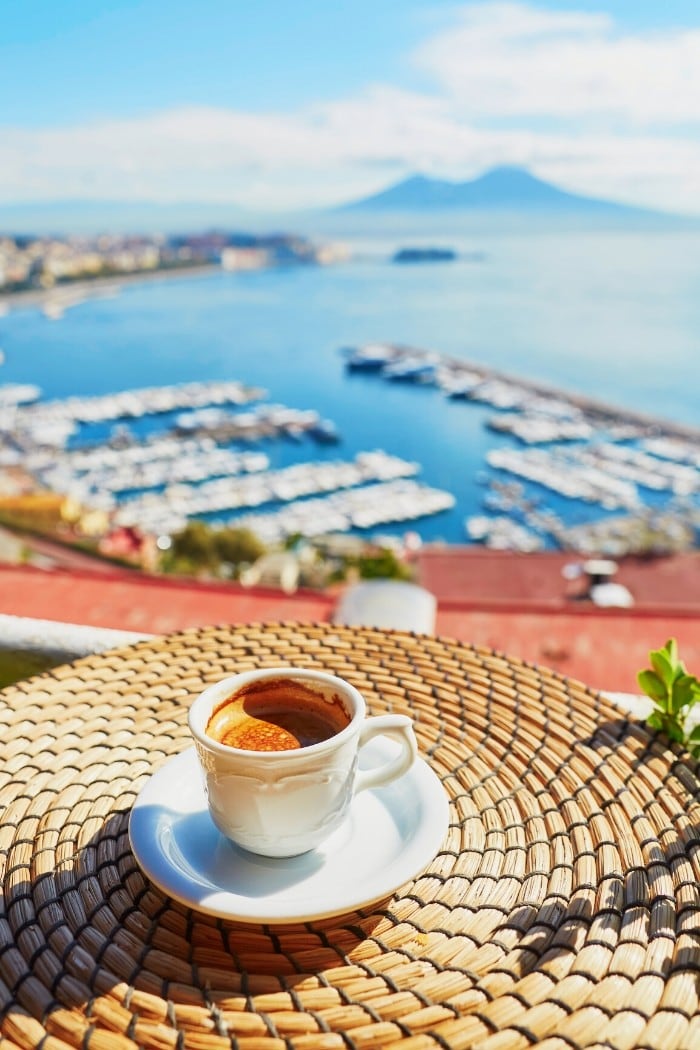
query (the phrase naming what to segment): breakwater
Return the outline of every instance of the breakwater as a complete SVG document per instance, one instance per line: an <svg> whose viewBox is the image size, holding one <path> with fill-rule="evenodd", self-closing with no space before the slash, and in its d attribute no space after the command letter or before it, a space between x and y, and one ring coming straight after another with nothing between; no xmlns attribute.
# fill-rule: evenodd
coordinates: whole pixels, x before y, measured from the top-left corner
<svg viewBox="0 0 700 1050"><path fill-rule="evenodd" d="M386 343L371 343L355 348L342 348L347 370L369 374L374 373L391 382L405 382L438 387L447 396L491 404L495 408L531 413L568 422L578 415L596 426L633 427L654 434L700 443L700 428L616 405L590 396L568 391L542 381L527 378L431 350Z"/></svg>
<svg viewBox="0 0 700 1050"><path fill-rule="evenodd" d="M700 429L629 410L427 350L389 344L368 344L344 350L347 371L375 376L385 382L441 391L446 398L489 406L494 412L484 420L486 428L513 439L517 444L489 449L484 458L484 513L468 515L463 522L467 538L493 547L529 551L551 546L620 555L636 550L695 547L700 529ZM603 519L612 512L623 515L609 525L603 520L570 526L548 504L550 493L561 501L595 506Z"/></svg>

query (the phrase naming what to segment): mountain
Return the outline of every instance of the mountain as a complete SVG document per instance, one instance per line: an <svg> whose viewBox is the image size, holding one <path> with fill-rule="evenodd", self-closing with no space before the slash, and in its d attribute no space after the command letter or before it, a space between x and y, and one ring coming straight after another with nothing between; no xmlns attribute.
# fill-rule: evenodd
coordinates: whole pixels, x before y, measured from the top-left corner
<svg viewBox="0 0 700 1050"><path fill-rule="evenodd" d="M425 212L452 210L495 211L519 211L531 213L581 213L604 215L650 216L659 214L644 209L570 193L538 178L520 167L496 167L471 181L455 182L414 175L372 196L344 205L342 210L364 211Z"/></svg>
<svg viewBox="0 0 700 1050"><path fill-rule="evenodd" d="M644 225L699 225L699 216L690 217L649 210L568 192L518 167L497 167L472 180L458 182L414 175L374 195L330 209L310 209L289 213L253 213L235 203L192 201L165 203L146 201L73 200L0 203L0 235L128 233L183 233L212 228L278 230L283 227L303 231L310 225L317 233L324 220L330 220L331 236L341 232L348 221L355 229L358 215L367 214L374 230L380 215L405 226L406 215L435 224L435 216L442 215L448 224L455 213L498 221L499 214L511 222L516 216L538 220L546 216L556 223L570 217L575 224L597 218L607 224L637 219Z"/></svg>

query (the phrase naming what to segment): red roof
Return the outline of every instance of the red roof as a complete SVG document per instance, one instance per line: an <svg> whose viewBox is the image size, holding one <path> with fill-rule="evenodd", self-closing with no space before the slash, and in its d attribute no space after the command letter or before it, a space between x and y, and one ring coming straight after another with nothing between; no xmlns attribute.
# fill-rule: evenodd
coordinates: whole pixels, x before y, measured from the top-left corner
<svg viewBox="0 0 700 1050"><path fill-rule="evenodd" d="M700 675L700 553L647 562L622 562L615 578L630 589L636 602L632 609L601 609L572 595L576 585L565 580L560 569L573 558L561 554L521 555L470 548L425 548L417 561L419 582L438 598L436 634L493 648L553 668L597 688L620 692L637 692L636 671L646 665L649 651L674 636L688 669ZM301 590L290 596L279 590L140 575L136 572L94 571L84 568L44 570L31 567L0 565L0 613L147 633L161 634L208 624L271 621L330 622L337 601L334 594Z"/></svg>
<svg viewBox="0 0 700 1050"><path fill-rule="evenodd" d="M335 599L320 592L298 592L291 596L275 589L255 588L247 589L237 585L210 583L144 575L136 572L94 573L83 570L45 570L21 566L0 566L0 613L152 634L164 634L187 628L212 624L269 620L296 620L310 622L329 619Z"/></svg>
<svg viewBox="0 0 700 1050"><path fill-rule="evenodd" d="M427 546L418 553L418 572L421 584L437 596L440 602L474 603L491 608L512 604L553 609L568 609L584 589L584 579L566 579L564 568L586 564L583 558L564 552L545 552L523 555L515 552L491 550L475 546L447 547ZM614 581L628 588L634 598L634 608L675 613L687 611L700 616L700 550L691 553L659 557L629 557L618 561Z"/></svg>

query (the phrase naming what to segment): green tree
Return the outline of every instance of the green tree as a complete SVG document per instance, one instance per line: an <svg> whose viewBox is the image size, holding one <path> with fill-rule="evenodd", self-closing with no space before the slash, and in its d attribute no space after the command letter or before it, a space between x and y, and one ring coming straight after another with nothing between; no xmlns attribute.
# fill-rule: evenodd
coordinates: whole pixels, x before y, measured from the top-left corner
<svg viewBox="0 0 700 1050"><path fill-rule="evenodd" d="M217 551L212 529L204 522L195 520L189 522L182 530L172 536L172 543L166 557L164 567L168 571L188 573L195 573L205 571L213 572L217 567L220 559Z"/></svg>
<svg viewBox="0 0 700 1050"><path fill-rule="evenodd" d="M361 555L355 560L355 565L362 579L375 579L379 578L409 580L412 574L410 568L400 561L392 550L385 548L378 551Z"/></svg>
<svg viewBox="0 0 700 1050"><path fill-rule="evenodd" d="M164 553L161 563L162 571L190 575L205 573L211 575L237 575L241 565L252 563L265 553L266 547L259 538L248 529L235 527L215 528L202 521L192 520L181 531L173 535L170 549Z"/></svg>
<svg viewBox="0 0 700 1050"><path fill-rule="evenodd" d="M243 564L249 564L254 562L265 553L265 545L250 529L233 527L226 527L215 531L213 539L214 545L219 561L228 563L236 569Z"/></svg>

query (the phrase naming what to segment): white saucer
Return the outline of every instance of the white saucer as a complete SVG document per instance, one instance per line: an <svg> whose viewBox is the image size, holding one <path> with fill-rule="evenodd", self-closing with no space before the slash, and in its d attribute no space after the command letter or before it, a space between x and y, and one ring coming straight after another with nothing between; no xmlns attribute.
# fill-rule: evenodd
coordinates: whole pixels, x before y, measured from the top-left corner
<svg viewBox="0 0 700 1050"><path fill-rule="evenodd" d="M201 773L193 747L167 761L149 780L138 795L130 817L129 836L136 860L153 883L174 899L197 910L219 917L257 923L279 923L305 921L345 913L390 896L396 889L419 873L436 855L448 828L448 798L438 778L424 760L417 760L408 772L388 786L362 791L355 798L346 821L317 849L298 857L278 859L252 854L233 845L216 829L209 816ZM373 765L392 756L393 742L378 737L363 750L363 764Z"/></svg>

